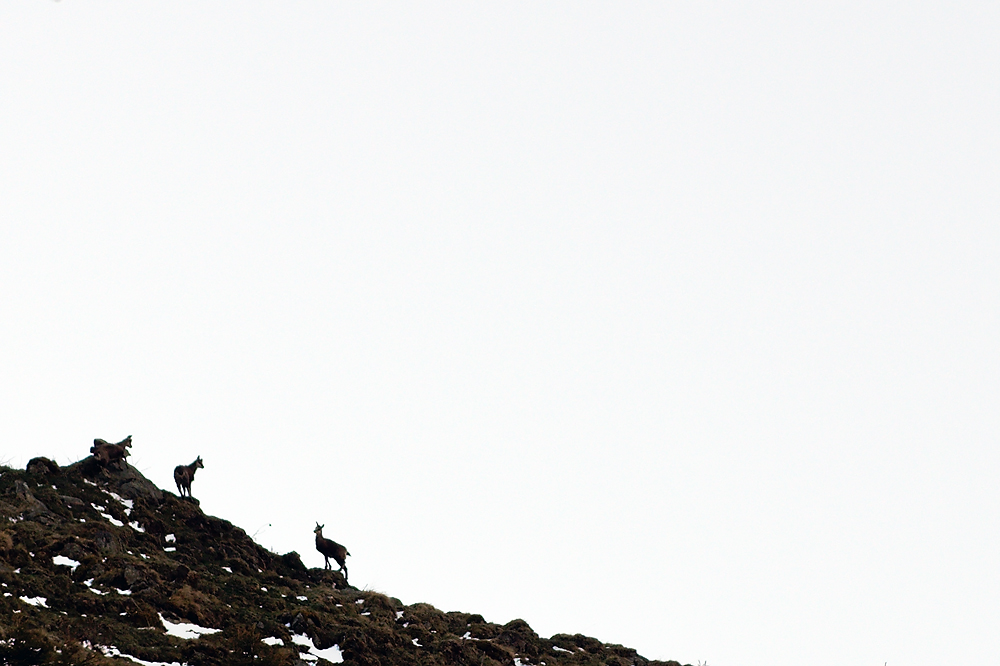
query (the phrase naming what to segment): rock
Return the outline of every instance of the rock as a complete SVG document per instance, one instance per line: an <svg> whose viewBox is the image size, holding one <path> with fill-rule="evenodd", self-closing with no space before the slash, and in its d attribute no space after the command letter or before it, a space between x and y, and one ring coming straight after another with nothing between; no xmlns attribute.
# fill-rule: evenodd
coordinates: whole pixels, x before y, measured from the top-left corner
<svg viewBox="0 0 1000 666"><path fill-rule="evenodd" d="M497 638L497 642L511 647L520 654L524 654L533 657L538 656L539 651L538 647L539 637L523 619L515 619L503 626L502 630Z"/></svg>
<svg viewBox="0 0 1000 666"><path fill-rule="evenodd" d="M306 571L306 568L301 559L300 555L296 551L292 551L281 556L282 563L291 569L297 571Z"/></svg>
<svg viewBox="0 0 1000 666"><path fill-rule="evenodd" d="M48 475L53 474L58 474L60 470L59 466L53 461L45 457L36 457L29 460L25 470L30 474Z"/></svg>
<svg viewBox="0 0 1000 666"><path fill-rule="evenodd" d="M106 530L101 530L93 534L93 541L97 549L105 553L114 554L121 552L121 547L115 535Z"/></svg>
<svg viewBox="0 0 1000 666"><path fill-rule="evenodd" d="M50 512L46 505L37 499L24 481L18 479L15 483L15 495L21 503L22 516L26 519L31 519Z"/></svg>

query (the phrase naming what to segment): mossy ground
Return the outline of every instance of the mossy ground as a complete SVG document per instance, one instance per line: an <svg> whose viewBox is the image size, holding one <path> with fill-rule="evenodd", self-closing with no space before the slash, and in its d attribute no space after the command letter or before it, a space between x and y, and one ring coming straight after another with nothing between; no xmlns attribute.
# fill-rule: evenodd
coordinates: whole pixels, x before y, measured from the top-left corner
<svg viewBox="0 0 1000 666"><path fill-rule="evenodd" d="M473 614L441 611L424 603L405 606L396 598L351 587L338 572L305 568L296 552L279 555L262 548L231 522L204 514L196 503L159 490L134 469L124 464L104 469L90 458L64 468L44 463L28 464L29 472L0 466L0 659L4 664L123 664L126 660L105 655L117 652L149 662L215 665L287 666L309 658L308 647L292 642L293 635L307 636L318 650L338 645L346 663L366 666L421 664L572 666L680 666L674 662L650 662L629 649L580 635L540 638L523 620L500 626ZM165 633L161 617L173 622L186 622L222 631L187 640ZM79 566L56 564L67 557ZM281 644L266 644L265 638L281 639Z"/></svg>

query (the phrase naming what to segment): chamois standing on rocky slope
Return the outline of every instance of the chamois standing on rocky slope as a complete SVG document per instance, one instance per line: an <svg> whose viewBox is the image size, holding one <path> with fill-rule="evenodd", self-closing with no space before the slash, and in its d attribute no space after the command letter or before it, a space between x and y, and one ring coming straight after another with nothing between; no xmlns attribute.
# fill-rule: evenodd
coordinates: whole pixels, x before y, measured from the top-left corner
<svg viewBox="0 0 1000 666"><path fill-rule="evenodd" d="M351 555L344 546L322 536L322 530L324 526L317 523L314 532L316 536L316 547L319 552L324 555L325 563L325 569L333 569L329 562L329 558L333 558L340 566L340 571L342 571L346 583L348 575L346 564L346 557Z"/></svg>
<svg viewBox="0 0 1000 666"><path fill-rule="evenodd" d="M175 468L174 473L174 478L180 495L183 499L186 490L187 497L191 497L191 485L197 468L204 468L203 461L199 455L196 460L191 465L180 465Z"/></svg>
<svg viewBox="0 0 1000 666"><path fill-rule="evenodd" d="M124 461L130 454L127 449L132 446L132 439L131 434L120 442L113 444L99 438L95 439L90 451L96 459L100 462L102 466L107 466L110 462Z"/></svg>

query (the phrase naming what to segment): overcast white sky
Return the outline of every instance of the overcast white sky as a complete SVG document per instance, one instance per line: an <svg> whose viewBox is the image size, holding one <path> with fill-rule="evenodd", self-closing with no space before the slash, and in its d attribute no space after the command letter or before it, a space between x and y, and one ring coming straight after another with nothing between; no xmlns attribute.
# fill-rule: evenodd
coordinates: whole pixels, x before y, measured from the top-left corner
<svg viewBox="0 0 1000 666"><path fill-rule="evenodd" d="M314 567L313 524L349 548L352 584L505 623L520 616L542 635L579 632L637 648L646 657L722 666L987 664L1000 662L1000 310L1000 5L994 2L517 3L34 2L0 3L0 436L8 465L46 454L64 465L85 456L93 438L135 437L131 462L164 488L173 489L172 468L204 456L192 490L206 512L232 520L278 553L295 549Z"/></svg>

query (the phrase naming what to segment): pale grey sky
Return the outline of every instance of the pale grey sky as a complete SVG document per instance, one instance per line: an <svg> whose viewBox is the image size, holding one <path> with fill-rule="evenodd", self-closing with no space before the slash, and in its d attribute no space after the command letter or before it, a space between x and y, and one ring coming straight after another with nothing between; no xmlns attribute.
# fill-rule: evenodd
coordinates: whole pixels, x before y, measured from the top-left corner
<svg viewBox="0 0 1000 666"><path fill-rule="evenodd" d="M231 520L278 552L297 550L314 567L313 523L349 548L352 584L504 623L520 616L542 635L579 632L637 648L646 657L718 666L987 664L1000 660L1000 417L1000 270L1000 7L994 3L425 3L215 2L86 3L66 0L0 4L0 428L9 465L45 454L64 464L85 457L92 439L134 437L132 464L169 490L173 466L204 456L192 489L205 511Z"/></svg>

